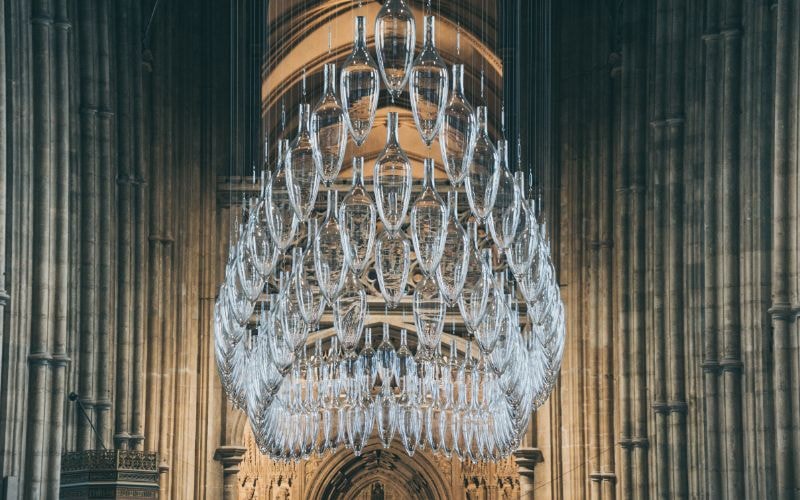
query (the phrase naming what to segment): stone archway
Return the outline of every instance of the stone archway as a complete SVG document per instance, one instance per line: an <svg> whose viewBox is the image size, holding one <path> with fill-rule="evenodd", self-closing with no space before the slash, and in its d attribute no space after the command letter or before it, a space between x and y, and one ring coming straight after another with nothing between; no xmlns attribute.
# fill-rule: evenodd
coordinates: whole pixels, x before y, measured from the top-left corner
<svg viewBox="0 0 800 500"><path fill-rule="evenodd" d="M306 499L333 499L352 500L364 498L363 492L370 489L373 484L381 484L388 495L384 498L419 498L446 499L451 497L450 471L450 463L430 456L427 452L417 452L413 457L409 457L396 441L390 448L384 449L379 442L375 441L366 446L359 458L355 456L348 450L341 450L320 461L317 470L313 472L306 484ZM307 478L311 471L306 470Z"/></svg>

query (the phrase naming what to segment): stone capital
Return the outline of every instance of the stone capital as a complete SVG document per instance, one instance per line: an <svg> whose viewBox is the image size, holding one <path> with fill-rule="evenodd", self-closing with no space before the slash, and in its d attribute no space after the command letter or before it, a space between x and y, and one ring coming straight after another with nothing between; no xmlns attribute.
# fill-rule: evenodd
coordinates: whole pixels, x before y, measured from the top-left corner
<svg viewBox="0 0 800 500"><path fill-rule="evenodd" d="M521 476L532 478L534 474L534 470L536 465L544 461L542 452L537 448L524 447L515 451L513 454Z"/></svg>
<svg viewBox="0 0 800 500"><path fill-rule="evenodd" d="M225 475L236 474L239 472L239 465L243 459L247 450L246 447L231 445L217 447L214 455L214 459L223 465Z"/></svg>

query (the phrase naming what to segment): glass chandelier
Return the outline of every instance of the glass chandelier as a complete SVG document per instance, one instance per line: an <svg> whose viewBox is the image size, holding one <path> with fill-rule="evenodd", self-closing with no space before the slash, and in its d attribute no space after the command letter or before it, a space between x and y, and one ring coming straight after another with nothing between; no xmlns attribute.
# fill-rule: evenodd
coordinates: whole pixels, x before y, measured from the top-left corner
<svg viewBox="0 0 800 500"><path fill-rule="evenodd" d="M264 165L260 194L249 201L232 244L214 312L215 355L222 386L231 403L246 412L260 450L276 460L299 460L345 446L358 456L371 438L388 447L397 438L410 456L420 449L473 461L502 459L519 447L532 412L547 399L556 381L563 353L565 330L564 311L545 227L534 200L527 199L522 168L511 174L505 139L491 140L487 106L471 107L464 93L464 66L456 63L449 72L436 48L434 16L424 17L424 45L414 58L415 20L405 0L387 0L374 21L377 64L367 48L365 17L356 17L354 50L341 67L337 83L335 64L325 64L323 94L316 105L300 104L298 132L291 142L280 141L276 163ZM422 186L414 186L412 165L398 140L398 114L388 112L386 145L372 165L359 156L352 159L352 185L342 198L333 184L342 169L348 136L360 147L369 134L375 120L381 81L393 101L408 89L415 127L428 147L438 137L448 183L435 184L433 158L425 159ZM403 310L399 339L392 338L388 310ZM333 330L319 328L327 310L332 318ZM324 217L316 213L317 197L326 196ZM369 276L376 276L376 287L365 286ZM413 320L405 323L405 310L409 309ZM449 317L453 328L445 334Z"/></svg>

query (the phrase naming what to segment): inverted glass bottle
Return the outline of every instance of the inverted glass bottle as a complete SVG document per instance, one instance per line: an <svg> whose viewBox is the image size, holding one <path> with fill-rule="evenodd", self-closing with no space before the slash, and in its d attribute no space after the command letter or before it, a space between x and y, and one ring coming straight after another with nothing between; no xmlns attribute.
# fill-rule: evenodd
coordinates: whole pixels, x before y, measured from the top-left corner
<svg viewBox="0 0 800 500"><path fill-rule="evenodd" d="M289 144L285 139L278 142L278 160L276 170L266 191L267 203L268 226L270 234L279 250L284 252L294 239L297 230L298 220L289 197L289 189L287 181L286 162L286 154Z"/></svg>
<svg viewBox="0 0 800 500"><path fill-rule="evenodd" d="M435 45L435 17L426 15L424 22L424 40L422 50L412 65L409 82L412 112L418 130L426 145L430 146L441 127L444 115L444 110L447 102L448 84L448 76L447 69L438 52Z"/></svg>
<svg viewBox="0 0 800 500"><path fill-rule="evenodd" d="M328 302L333 305L333 301L344 283L348 263L341 230L336 213L338 197L337 190L331 189L328 193L326 217L320 228L317 237L314 241L314 260L317 277L322 293Z"/></svg>
<svg viewBox="0 0 800 500"><path fill-rule="evenodd" d="M469 159L469 165L465 179L468 201L474 216L481 222L485 221L494 206L499 178L497 153L488 132L488 110L486 106L478 106L477 115L478 130Z"/></svg>
<svg viewBox="0 0 800 500"><path fill-rule="evenodd" d="M475 138L477 126L474 110L467 100L464 91L464 65L455 63L452 67L452 87L444 113L439 141L442 157L445 163L445 170L452 185L459 186L466 176L472 147L472 143Z"/></svg>
<svg viewBox="0 0 800 500"><path fill-rule="evenodd" d="M435 190L434 177L434 161L429 158L424 161L423 191L417 199L411 212L411 233L415 252L420 269L428 276L433 276L443 254L447 228L447 211L444 203Z"/></svg>
<svg viewBox="0 0 800 500"><path fill-rule="evenodd" d="M466 232L458 220L457 205L457 193L450 190L447 194L448 222L443 256L435 274L437 283L444 299L448 306L454 306L462 290L466 276L466 272L469 255L469 238Z"/></svg>
<svg viewBox="0 0 800 500"><path fill-rule="evenodd" d="M520 217L520 193L516 186L515 179L508 166L508 149L506 140L502 139L498 141L497 155L499 160L498 165L498 186L494 204L489 216L487 224L493 240L500 250L504 251L512 244Z"/></svg>
<svg viewBox="0 0 800 500"><path fill-rule="evenodd" d="M398 142L398 116L396 112L388 112L387 117L387 141L374 166L373 177L374 191L378 213L386 229L391 232L397 232L401 227L409 206L412 188L412 168L408 158Z"/></svg>
<svg viewBox="0 0 800 500"><path fill-rule="evenodd" d="M415 20L412 12L405 0L386 0L375 20L375 43L378 63L383 80L390 94L393 102L401 94L408 81L411 67L413 62L416 39Z"/></svg>
<svg viewBox="0 0 800 500"><path fill-rule="evenodd" d="M343 65L340 77L341 100L349 130L356 144L360 146L364 143L372 127L378 103L379 93L379 69L367 50L365 20L364 16L357 16L355 22L355 38L353 51Z"/></svg>
<svg viewBox="0 0 800 500"><path fill-rule="evenodd" d="M299 105L298 126L298 134L292 142L289 149L286 162L287 180L287 185L289 189L289 197L296 214L299 219L304 222L308 220L314 208L320 182L320 158L313 145L309 126L310 118L310 106L304 103Z"/></svg>
<svg viewBox="0 0 800 500"><path fill-rule="evenodd" d="M343 165L347 142L347 126L345 113L336 94L336 63L327 63L324 67L324 84L323 95L312 114L311 121L311 134L314 148L318 152L320 159L320 176L323 183L329 187L336 179Z"/></svg>
<svg viewBox="0 0 800 500"><path fill-rule="evenodd" d="M371 256L375 239L376 223L376 209L371 197L364 186L363 169L364 157L355 157L353 161L353 176L352 187L343 200L339 212L339 223L343 231L345 247L351 269L358 274L364 270Z"/></svg>

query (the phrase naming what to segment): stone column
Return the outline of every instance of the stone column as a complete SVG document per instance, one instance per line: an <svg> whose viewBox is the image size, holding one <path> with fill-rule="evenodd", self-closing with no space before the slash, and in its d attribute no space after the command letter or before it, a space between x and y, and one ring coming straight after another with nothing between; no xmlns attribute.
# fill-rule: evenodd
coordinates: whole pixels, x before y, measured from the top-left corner
<svg viewBox="0 0 800 500"><path fill-rule="evenodd" d="M244 447L232 445L218 447L215 452L214 459L223 465L223 500L238 500L238 484L237 477L239 470L239 465L244 457L246 450Z"/></svg>
<svg viewBox="0 0 800 500"><path fill-rule="evenodd" d="M522 447L514 452L515 461L519 469L520 479L520 499L534 499L534 470L536 465L543 462L543 456L541 451L537 448L526 447Z"/></svg>

